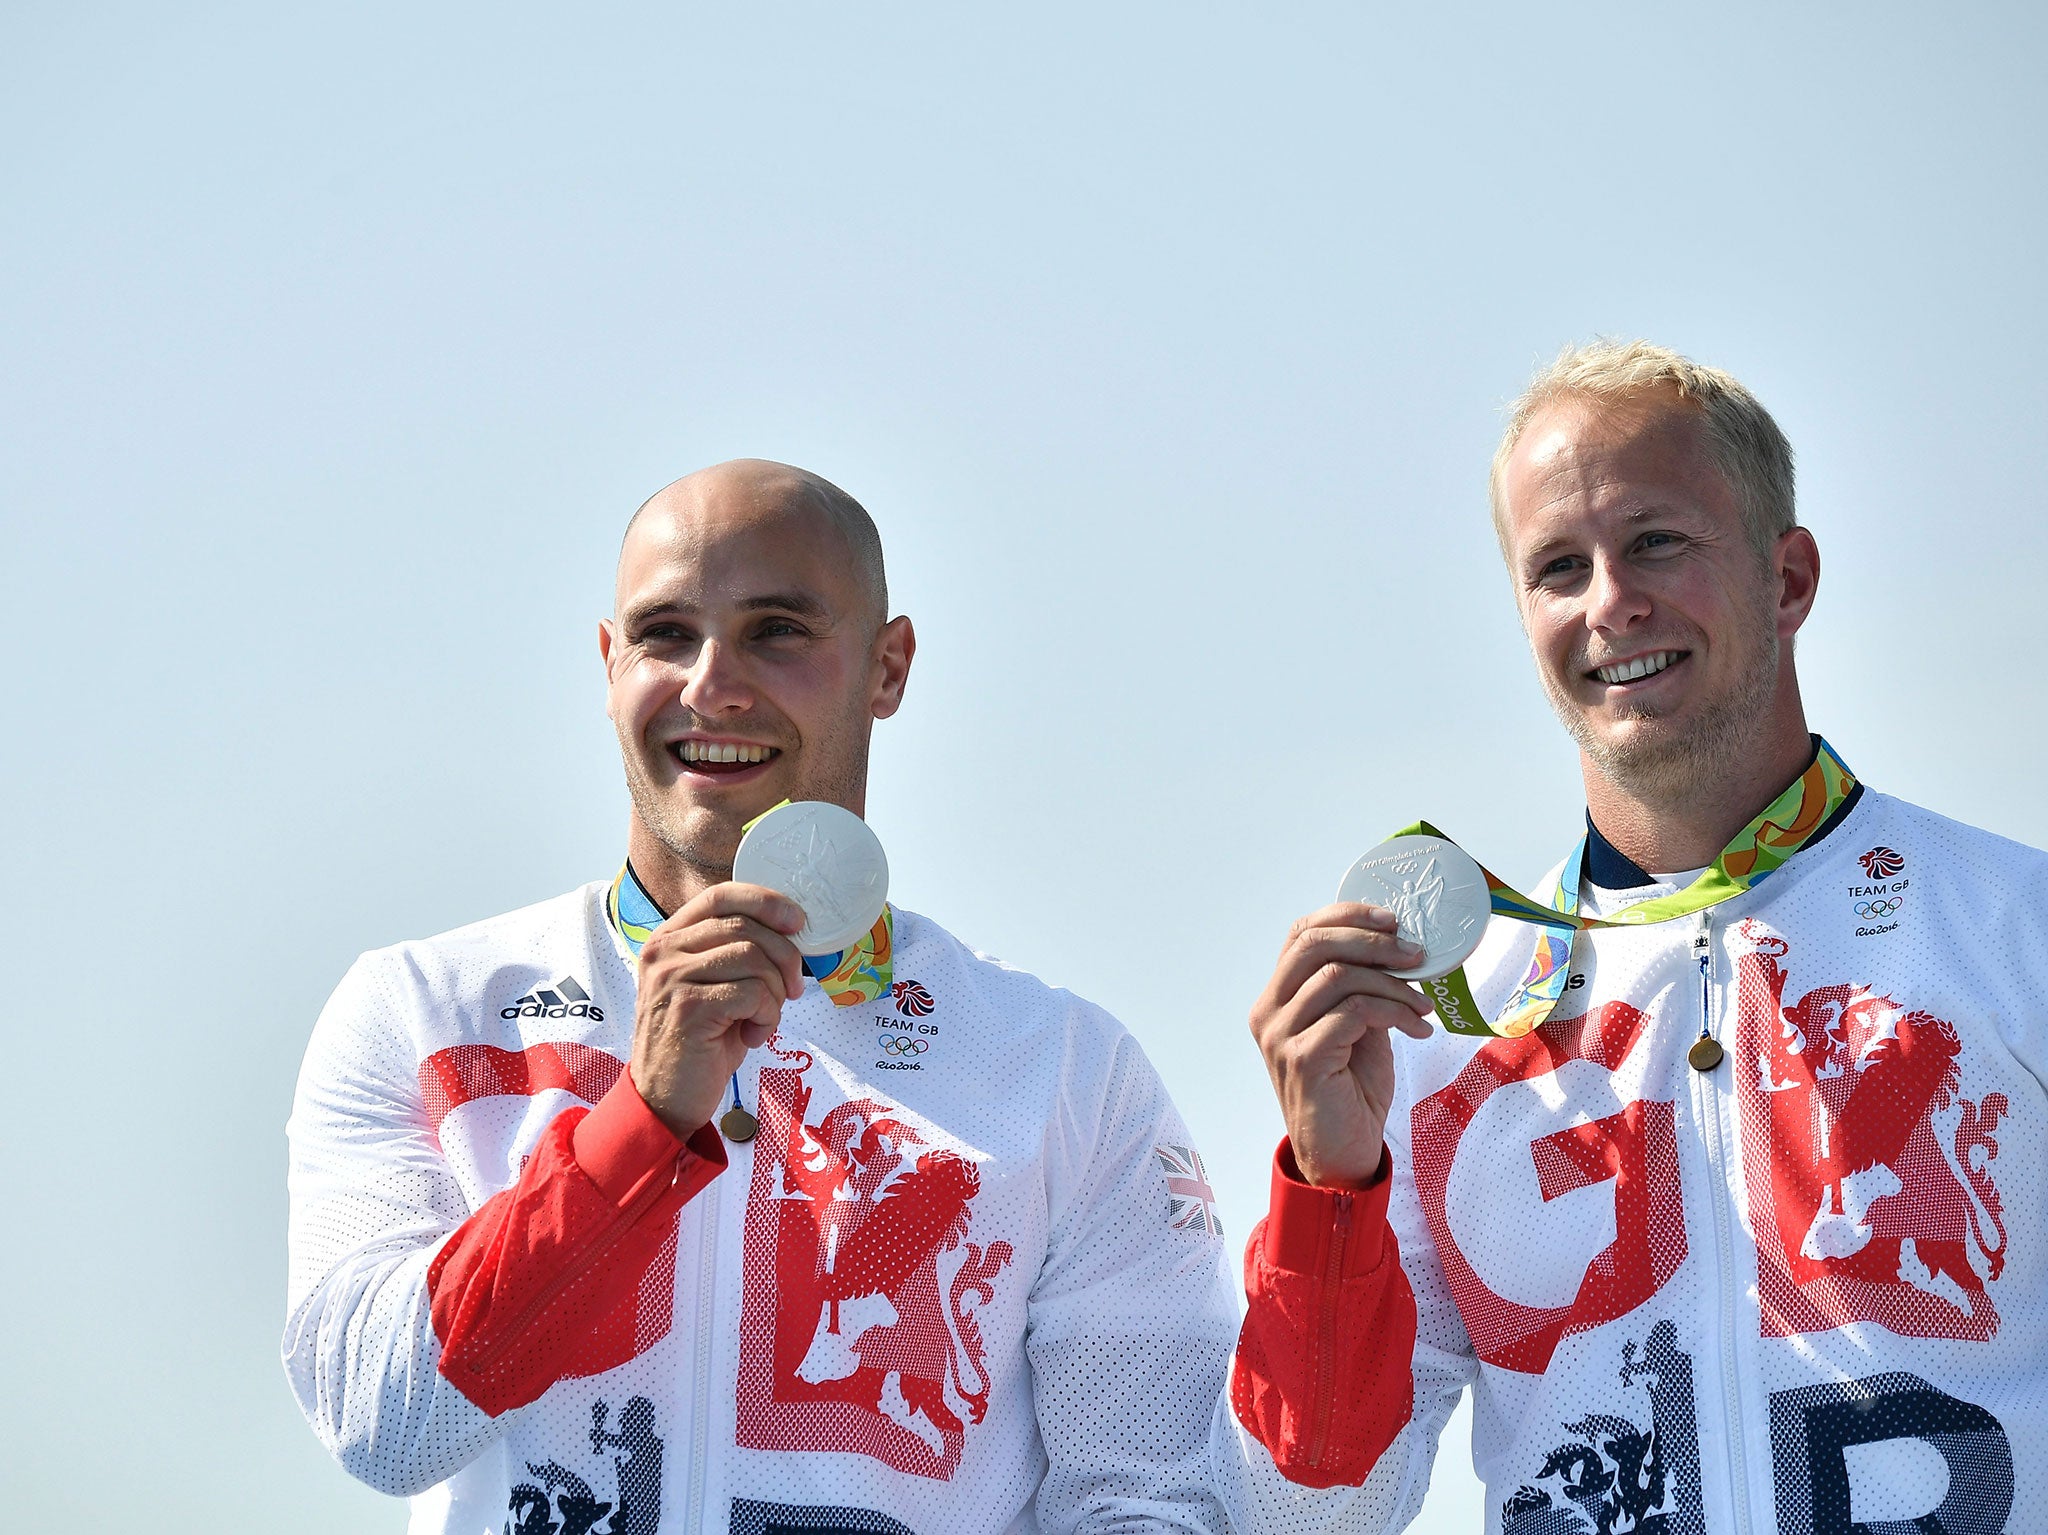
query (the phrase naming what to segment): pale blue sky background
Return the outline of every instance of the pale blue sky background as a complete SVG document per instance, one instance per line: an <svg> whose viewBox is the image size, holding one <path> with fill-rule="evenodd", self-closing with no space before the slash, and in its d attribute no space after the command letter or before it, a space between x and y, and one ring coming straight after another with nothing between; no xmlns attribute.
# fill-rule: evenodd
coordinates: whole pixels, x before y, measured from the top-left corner
<svg viewBox="0 0 2048 1535"><path fill-rule="evenodd" d="M0 603L7 1166L0 1208L0 1421L11 1522L23 1528L397 1532L401 1510L346 1481L300 1422L274 1358L283 1305L283 1122L305 1034L354 954L532 901L616 867L625 809L593 642L624 515L672 475L741 452L794 460L838 480L874 511L922 645L905 712L880 730L872 809L904 903L1120 1013L1160 1065L1210 1160L1234 1247L1256 1219L1278 1120L1242 1020L1285 928L1384 830L1427 813L1510 876L1529 878L1570 842L1579 805L1573 756L1539 701L1485 523L1484 468L1503 405L1538 360L1590 333L1644 333L1738 372L1788 428L1826 575L1801 656L1812 715L1869 781L2012 836L2048 843L2036 638L2042 621L2048 23L2034 6L746 6L126 6L10 3L0 15ZM1480 1503L1455 1424L1422 1529L1471 1530Z"/></svg>

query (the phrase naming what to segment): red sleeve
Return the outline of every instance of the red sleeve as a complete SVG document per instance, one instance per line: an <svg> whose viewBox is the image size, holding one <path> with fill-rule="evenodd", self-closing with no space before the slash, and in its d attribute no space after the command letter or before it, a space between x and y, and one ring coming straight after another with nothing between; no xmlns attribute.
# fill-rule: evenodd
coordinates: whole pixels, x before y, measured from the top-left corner
<svg viewBox="0 0 2048 1535"><path fill-rule="evenodd" d="M440 1374L492 1417L532 1401L560 1379L599 1373L636 1357L670 1329L677 1213L727 1165L722 1141L708 1124L680 1143L642 1101L628 1073L623 1072L594 1110L570 1109L551 1122L514 1186L492 1197L463 1224L435 1257L428 1274L433 1327L441 1345Z"/></svg>
<svg viewBox="0 0 2048 1535"><path fill-rule="evenodd" d="M1391 1156L1385 1155L1376 1182L1357 1191L1317 1188L1304 1183L1285 1139L1275 1156L1269 1216L1253 1232L1245 1254L1248 1307L1232 1375L1231 1400L1240 1423L1268 1449L1281 1473L1293 1482L1318 1487L1362 1484L1413 1412L1411 1359L1416 1333L1416 1307L1387 1218Z"/></svg>

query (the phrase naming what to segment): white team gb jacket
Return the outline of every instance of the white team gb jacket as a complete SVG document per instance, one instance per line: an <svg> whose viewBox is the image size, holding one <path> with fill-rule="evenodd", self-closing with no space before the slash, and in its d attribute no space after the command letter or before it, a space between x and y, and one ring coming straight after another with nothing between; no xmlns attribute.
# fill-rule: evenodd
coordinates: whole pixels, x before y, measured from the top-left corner
<svg viewBox="0 0 2048 1535"><path fill-rule="evenodd" d="M1400 1506L1388 1528L1414 1515L1438 1429L1467 1383L1475 1388L1474 1447L1494 1535L1902 1535L2048 1532L2048 856L1865 790L1831 831L1748 893L1689 919L1580 934L1559 1015L1528 1038L1484 1043L1448 1035L1400 1052L1401 1097L1388 1128L1396 1168L1389 1216L1417 1309L1413 1417L1369 1470ZM1481 1006L1497 1010L1529 960L1528 930L1496 921L1470 971ZM1686 1062L1703 1025L1727 1051L1710 1073ZM1653 884L1607 895L1604 910L1675 888Z"/></svg>
<svg viewBox="0 0 2048 1535"><path fill-rule="evenodd" d="M784 1010L777 1039L749 1056L737 1088L761 1129L743 1146L701 1131L679 1155L623 1074L634 1023L634 974L596 886L437 938L367 954L349 971L315 1028L290 1124L291 1254L285 1365L303 1409L327 1447L361 1480L415 1498L411 1529L462 1535L623 1535L860 1531L867 1535L1222 1527L1205 1460L1238 1318L1204 1170L1156 1074L1130 1036L1102 1011L968 950L931 921L896 913L893 991L866 1005L837 1008L812 985Z"/></svg>

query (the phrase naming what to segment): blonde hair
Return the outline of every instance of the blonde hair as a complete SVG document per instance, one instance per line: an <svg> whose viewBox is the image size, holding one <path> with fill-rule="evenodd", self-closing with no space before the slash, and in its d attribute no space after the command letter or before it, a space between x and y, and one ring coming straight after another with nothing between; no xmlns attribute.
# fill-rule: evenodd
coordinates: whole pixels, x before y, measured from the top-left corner
<svg viewBox="0 0 2048 1535"><path fill-rule="evenodd" d="M1600 340L1566 349L1536 376L1510 408L1508 424L1492 461L1489 490L1494 525L1504 553L1508 548L1502 484L1506 465L1530 420L1541 408L1562 397L1575 396L1610 403L1622 402L1661 387L1674 389L1679 397L1700 412L1710 454L1739 499L1750 542L1760 558L1767 557L1778 537L1796 525L1793 453L1788 440L1764 406L1733 376L1642 340Z"/></svg>

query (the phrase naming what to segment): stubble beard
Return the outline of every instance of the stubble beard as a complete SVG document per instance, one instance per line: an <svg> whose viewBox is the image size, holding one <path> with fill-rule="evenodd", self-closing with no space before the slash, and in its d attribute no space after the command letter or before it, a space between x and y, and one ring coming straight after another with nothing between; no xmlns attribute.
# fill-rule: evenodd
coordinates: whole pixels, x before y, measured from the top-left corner
<svg viewBox="0 0 2048 1535"><path fill-rule="evenodd" d="M1749 663L1729 689L1685 724L1666 723L1662 715L1647 709L1622 714L1637 725L1618 740L1597 732L1561 686L1545 672L1544 685L1554 712L1601 775L1632 798L1647 805L1679 807L1698 802L1738 773L1771 712L1777 689L1781 645L1772 613L1757 613L1756 643Z"/></svg>
<svg viewBox="0 0 2048 1535"><path fill-rule="evenodd" d="M681 801L678 790L655 783L641 754L642 745L620 732L621 755L629 797L638 823L682 866L706 886L731 880L733 857L743 831L743 823L723 824L717 812ZM791 792L792 799L823 799L842 804L860 804L866 780L867 752L863 741L844 770L828 773L824 782L807 782ZM829 761L841 755L832 749L834 731L821 744L815 755Z"/></svg>
<svg viewBox="0 0 2048 1535"><path fill-rule="evenodd" d="M708 854L706 843L723 844L727 839L714 833L708 839L701 830L693 834L689 824L692 808L678 803L654 783L632 742L622 739L622 757L629 796L637 821L674 859L705 885L720 883L731 879L731 856L729 850L722 862ZM731 842L737 848L737 828Z"/></svg>

